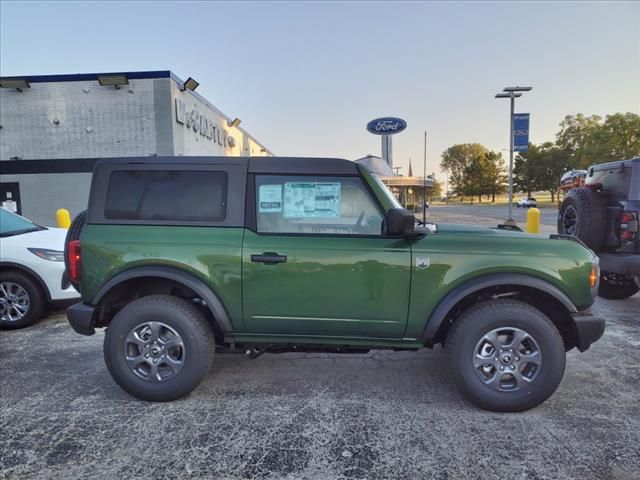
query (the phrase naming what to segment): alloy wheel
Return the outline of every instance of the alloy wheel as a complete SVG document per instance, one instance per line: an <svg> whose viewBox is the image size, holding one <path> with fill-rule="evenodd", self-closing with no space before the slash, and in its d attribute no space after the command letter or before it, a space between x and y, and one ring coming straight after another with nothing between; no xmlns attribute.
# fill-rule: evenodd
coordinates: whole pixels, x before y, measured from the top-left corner
<svg viewBox="0 0 640 480"><path fill-rule="evenodd" d="M562 216L562 222L564 233L571 235L576 235L577 230L578 226L578 216L576 208L572 205L568 205L565 209Z"/></svg>
<svg viewBox="0 0 640 480"><path fill-rule="evenodd" d="M472 360L474 369L479 379L488 387L496 391L517 391L533 381L539 373L542 363L542 354L539 346L535 339L528 333L521 329L513 327L494 329L481 337L475 347Z"/></svg>
<svg viewBox="0 0 640 480"><path fill-rule="evenodd" d="M137 376L145 381L156 382L163 382L172 378L182 369L185 359L185 348L183 339L175 329L164 323L155 321L149 321L138 325L131 330L126 337L124 347L126 363L129 369Z"/></svg>
<svg viewBox="0 0 640 480"><path fill-rule="evenodd" d="M16 322L24 318L28 313L30 308L31 302L30 296L24 287L16 282L0 282L0 317L3 321Z"/></svg>

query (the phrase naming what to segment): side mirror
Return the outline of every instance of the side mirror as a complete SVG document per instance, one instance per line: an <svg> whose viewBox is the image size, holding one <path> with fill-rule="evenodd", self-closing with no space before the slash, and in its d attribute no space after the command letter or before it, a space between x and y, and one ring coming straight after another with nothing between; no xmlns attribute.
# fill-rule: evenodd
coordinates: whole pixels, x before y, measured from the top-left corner
<svg viewBox="0 0 640 480"><path fill-rule="evenodd" d="M386 216L386 233L391 236L397 237L414 238L424 235L423 234L415 230L415 216L405 209L399 208L389 209Z"/></svg>

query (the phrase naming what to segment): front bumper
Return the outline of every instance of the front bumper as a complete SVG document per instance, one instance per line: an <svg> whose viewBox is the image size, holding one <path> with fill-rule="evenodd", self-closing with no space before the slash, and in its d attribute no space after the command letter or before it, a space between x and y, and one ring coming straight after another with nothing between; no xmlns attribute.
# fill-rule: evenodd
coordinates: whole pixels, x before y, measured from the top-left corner
<svg viewBox="0 0 640 480"><path fill-rule="evenodd" d="M635 253L599 253L600 267L601 271L622 275L635 276L640 276L640 254Z"/></svg>
<svg viewBox="0 0 640 480"><path fill-rule="evenodd" d="M95 333L94 322L94 318L95 308L82 302L73 305L66 309L67 318L71 326L77 333L85 335L92 335Z"/></svg>
<svg viewBox="0 0 640 480"><path fill-rule="evenodd" d="M571 314L576 330L577 337L576 340L576 345L580 352L586 351L591 345L593 343L602 337L605 327L605 319L594 314L589 310L583 311Z"/></svg>

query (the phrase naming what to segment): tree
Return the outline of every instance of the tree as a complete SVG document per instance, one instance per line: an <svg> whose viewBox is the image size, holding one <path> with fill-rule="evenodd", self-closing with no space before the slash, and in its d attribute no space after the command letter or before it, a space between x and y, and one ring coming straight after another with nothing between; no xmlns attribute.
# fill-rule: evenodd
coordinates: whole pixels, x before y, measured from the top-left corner
<svg viewBox="0 0 640 480"><path fill-rule="evenodd" d="M598 162L604 162L631 158L640 155L640 116L632 113L617 113L615 114L606 116L605 120L601 127L595 131L592 137L588 143L588 149L592 151Z"/></svg>
<svg viewBox="0 0 640 480"><path fill-rule="evenodd" d="M591 164L624 159L640 155L640 116L632 113L617 113L612 115L608 115L603 122L601 117L594 115L586 117L582 114L566 116L560 125L560 130L557 135L556 142L557 146L565 152L573 168L586 168Z"/></svg>
<svg viewBox="0 0 640 480"><path fill-rule="evenodd" d="M464 195L463 191L465 188L465 170L471 163L475 159L479 156L485 155L488 151L485 146L475 143L470 144L458 144L448 148L443 154L440 166L442 170L449 173L450 177L450 182L456 193Z"/></svg>
<svg viewBox="0 0 640 480"><path fill-rule="evenodd" d="M570 169L570 160L564 151L551 142L546 142L540 146L540 153L539 164L533 169L536 173L536 182L537 189L541 190L550 191L552 203L555 201L555 196L559 189L561 175Z"/></svg>
<svg viewBox="0 0 640 480"><path fill-rule="evenodd" d="M519 152L514 161L513 175L514 191L526 192L527 196L531 196L532 192L537 189L537 178L536 167L540 162L541 155L539 148L535 145L530 143L526 152Z"/></svg>
<svg viewBox="0 0 640 480"><path fill-rule="evenodd" d="M552 201L555 201L555 196L559 189L559 185L562 174L571 168L570 164L570 160L566 152L551 142L547 142L541 145L536 145L530 144L527 152L522 152L516 157L514 169L514 183L517 191L524 191L530 196L534 190L545 190L551 193Z"/></svg>
<svg viewBox="0 0 640 480"><path fill-rule="evenodd" d="M596 163L591 147L593 143L593 136L600 127L601 117L594 115L587 117L580 113L574 116L568 114L560 124L560 130L556 137L556 143L569 156L573 168L585 168L592 163Z"/></svg>
<svg viewBox="0 0 640 480"><path fill-rule="evenodd" d="M482 201L482 195L491 189L491 179L490 175L492 163L487 154L480 154L472 159L463 172L463 194L472 197L477 195L480 204Z"/></svg>
<svg viewBox="0 0 640 480"><path fill-rule="evenodd" d="M487 188L486 193L492 195L492 202L495 202L495 197L497 193L503 193L507 190L508 176L506 173L506 168L504 160L501 154L491 151L486 154L488 162L488 171L486 172Z"/></svg>
<svg viewBox="0 0 640 480"><path fill-rule="evenodd" d="M442 188L442 183L434 179L433 181L433 185L432 192L431 191L432 198L437 198L435 199L441 198L442 194L443 186Z"/></svg>

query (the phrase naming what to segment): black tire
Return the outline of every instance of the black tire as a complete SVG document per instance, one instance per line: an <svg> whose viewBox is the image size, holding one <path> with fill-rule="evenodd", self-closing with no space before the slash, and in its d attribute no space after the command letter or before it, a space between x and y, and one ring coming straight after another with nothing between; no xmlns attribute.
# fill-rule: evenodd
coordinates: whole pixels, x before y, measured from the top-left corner
<svg viewBox="0 0 640 480"><path fill-rule="evenodd" d="M75 217L70 226L68 230L65 238L64 249L64 257L66 276L70 279L69 269L68 250L68 246L71 241L80 239L80 236L85 225L87 212L86 210L81 212ZM79 286L78 282L71 281L72 285L79 291Z"/></svg>
<svg viewBox="0 0 640 480"><path fill-rule="evenodd" d="M104 356L107 367L115 381L126 391L132 395L143 400L163 402L178 399L188 394L196 388L210 369L215 349L215 343L212 329L204 315L192 302L169 295L151 295L131 302L118 312L107 329L104 341ZM126 354L138 358L145 355L144 350L131 352L131 348L136 349L133 343L126 344L127 336L138 327L149 322L160 322L165 325L168 332L173 330L184 344L179 355L174 356L183 363L179 370L161 381L141 378L144 368L150 368L151 360L140 360L135 371L127 364ZM171 370L168 363L157 357L158 367Z"/></svg>
<svg viewBox="0 0 640 480"><path fill-rule="evenodd" d="M607 299L625 299L635 294L640 291L640 287L633 276L618 275L607 272L601 272L598 293L599 296Z"/></svg>
<svg viewBox="0 0 640 480"><path fill-rule="evenodd" d="M0 312L0 328L5 329L17 329L26 327L36 322L42 317L47 299L45 294L38 282L29 275L21 272L8 270L0 273L0 297L1 301ZM22 317L18 319L18 312L26 305L24 301L28 302L28 306ZM18 301L19 299L21 307L12 307L11 302ZM21 291L26 293L26 299L24 295L14 296ZM14 320L10 320L13 316Z"/></svg>
<svg viewBox="0 0 640 480"><path fill-rule="evenodd" d="M447 362L453 373L454 380L465 397L474 404L486 410L504 412L514 412L527 410L536 406L544 401L555 391L563 377L566 358L563 340L556 327L542 312L530 305L520 301L505 299L498 299L481 302L464 311L451 327L446 339L446 354ZM494 357L499 360L486 361L482 366L475 366L476 349L486 336L496 332L519 331L525 332L528 336L510 352L508 348L494 350ZM529 381L524 380L518 383L519 387L509 388L509 381L515 381L515 376L511 374L511 365L517 371L531 376ZM523 359L523 353L529 352L535 355L535 350L540 354L536 357L541 361L537 367ZM486 374L492 378L500 378L505 380L504 386L501 380L487 383L482 376ZM494 370L493 376L483 370L488 367ZM514 363L506 363L507 357ZM506 368L501 372L498 367ZM515 363L516 360L527 363ZM491 388L490 383L496 388Z"/></svg>
<svg viewBox="0 0 640 480"><path fill-rule="evenodd" d="M574 235L586 244L588 247L597 252L602 248L605 239L606 229L606 211L604 202L598 193L589 188L583 187L570 190L565 197L560 207L558 215L557 227L558 233L565 234Z"/></svg>

